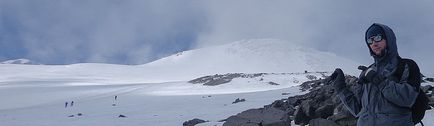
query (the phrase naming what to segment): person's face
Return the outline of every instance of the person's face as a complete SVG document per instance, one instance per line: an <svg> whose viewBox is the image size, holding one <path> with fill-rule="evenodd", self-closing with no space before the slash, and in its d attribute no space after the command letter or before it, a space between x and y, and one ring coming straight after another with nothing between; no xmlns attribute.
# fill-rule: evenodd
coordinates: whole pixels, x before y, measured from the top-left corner
<svg viewBox="0 0 434 126"><path fill-rule="evenodd" d="M382 51L386 48L386 40L384 39L380 40L382 41L374 42L371 44L370 45L371 50L378 56L381 55Z"/></svg>

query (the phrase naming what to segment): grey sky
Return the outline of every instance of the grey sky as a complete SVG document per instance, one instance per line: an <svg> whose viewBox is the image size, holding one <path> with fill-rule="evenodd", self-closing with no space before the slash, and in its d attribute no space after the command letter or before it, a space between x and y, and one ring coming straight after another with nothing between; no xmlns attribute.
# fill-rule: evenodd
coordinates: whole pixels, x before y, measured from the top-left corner
<svg viewBox="0 0 434 126"><path fill-rule="evenodd" d="M45 63L57 64L83 62L100 62L130 64L144 63L178 51L189 49L196 40L197 36L206 24L206 17L199 5L188 1L172 1L160 0L156 1L128 0L42 0L35 1L28 0L0 0L0 43L3 48L7 47L7 50L3 50L1 56L7 58L27 58Z"/></svg>
<svg viewBox="0 0 434 126"><path fill-rule="evenodd" d="M263 38L275 38L298 43L315 48L322 51L329 51L368 65L372 60L364 43L363 35L367 27L375 22L383 23L391 27L397 35L398 49L401 56L416 59L423 72L434 75L434 58L431 59L434 37L434 2L430 0L419 0L415 1L401 0L388 1L384 0L367 0L363 1L333 0L328 1L320 0L223 0L216 1L190 0L179 1L167 0L42 0L35 1L26 0L0 0L0 46L5 49L0 50L0 60L15 58L27 58L45 63L58 64L84 62L99 62L129 64L145 63L180 51L237 41L242 39Z"/></svg>

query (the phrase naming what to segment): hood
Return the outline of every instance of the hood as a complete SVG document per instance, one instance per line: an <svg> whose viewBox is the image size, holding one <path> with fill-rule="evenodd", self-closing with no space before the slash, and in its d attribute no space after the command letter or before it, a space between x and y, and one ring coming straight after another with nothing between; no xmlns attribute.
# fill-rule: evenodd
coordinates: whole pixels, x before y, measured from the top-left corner
<svg viewBox="0 0 434 126"><path fill-rule="evenodd" d="M377 56L370 48L369 45L366 40L367 40L367 32L365 34L365 42L370 52L370 55L374 58L375 62L374 65L379 73L385 76L390 76L395 70L399 62L399 56L397 48L396 39L395 35L391 28L385 25L377 23L374 23L369 27L367 31L375 25L380 26L383 30L386 41L386 49L383 51L381 56Z"/></svg>
<svg viewBox="0 0 434 126"><path fill-rule="evenodd" d="M395 57L399 56L397 48L396 39L394 32L393 33L392 29L385 25L378 23L374 23L366 30L365 37L365 42L370 52L370 55L374 57L375 60L380 60L389 57ZM375 26L380 26L383 30L385 35L386 41L387 46L383 53L385 53L384 54L380 56L376 56L374 52L370 49L369 45L367 42L367 33L370 28L374 27Z"/></svg>

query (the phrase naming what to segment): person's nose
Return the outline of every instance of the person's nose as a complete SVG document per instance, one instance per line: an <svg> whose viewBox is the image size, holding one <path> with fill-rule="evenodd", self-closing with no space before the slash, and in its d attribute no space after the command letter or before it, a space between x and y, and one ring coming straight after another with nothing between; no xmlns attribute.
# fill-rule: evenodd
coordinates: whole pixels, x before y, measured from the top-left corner
<svg viewBox="0 0 434 126"><path fill-rule="evenodd" d="M377 47L379 42L373 42L371 45L375 47Z"/></svg>

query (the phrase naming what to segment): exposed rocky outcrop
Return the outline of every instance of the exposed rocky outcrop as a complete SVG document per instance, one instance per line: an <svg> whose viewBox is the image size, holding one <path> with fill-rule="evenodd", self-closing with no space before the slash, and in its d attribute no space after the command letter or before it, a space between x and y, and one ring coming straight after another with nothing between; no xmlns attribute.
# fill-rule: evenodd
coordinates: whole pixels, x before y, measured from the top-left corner
<svg viewBox="0 0 434 126"><path fill-rule="evenodd" d="M357 121L357 120L341 103L332 86L326 82L328 80L321 79L319 80L314 80L302 83L300 89L303 91L310 91L309 93L302 95L295 96L280 100L275 101L269 105L265 105L263 108L247 110L236 115L229 117L224 124L224 126L239 126L243 125L260 126L278 126L282 125L289 126L291 121L298 125L323 126L355 126ZM425 93L427 93L431 100L429 104L434 107L434 97L431 93L434 88L430 85L422 86L421 87ZM357 78L353 76L346 76L346 81L350 90L354 90L355 86L357 83Z"/></svg>
<svg viewBox="0 0 434 126"><path fill-rule="evenodd" d="M190 120L183 123L183 126L195 126L196 124L208 122L209 121L207 121L200 119L197 118Z"/></svg>
<svg viewBox="0 0 434 126"><path fill-rule="evenodd" d="M252 74L234 73L230 73L222 75L219 74L207 76L202 77L192 80L188 81L189 83L196 84L201 84L209 86L213 86L222 84L227 83L232 81L232 79L237 78L252 78L264 75L265 73Z"/></svg>
<svg viewBox="0 0 434 126"><path fill-rule="evenodd" d="M296 75L305 74L307 79L312 80L316 80L321 77L324 77L324 74L327 72L307 72L305 73L258 73L254 74L238 73L234 73L222 74L224 75L219 74L211 75L198 78L188 81L189 83L196 84L200 84L208 86L214 86L223 84L231 82L233 79L238 78L258 78L257 80L261 81L265 81L263 77L269 75ZM271 81L269 81L268 84L273 85L279 85L281 84ZM314 75L317 74L316 76Z"/></svg>
<svg viewBox="0 0 434 126"><path fill-rule="evenodd" d="M245 102L247 100L238 98L233 102L231 103L234 104L241 102Z"/></svg>

